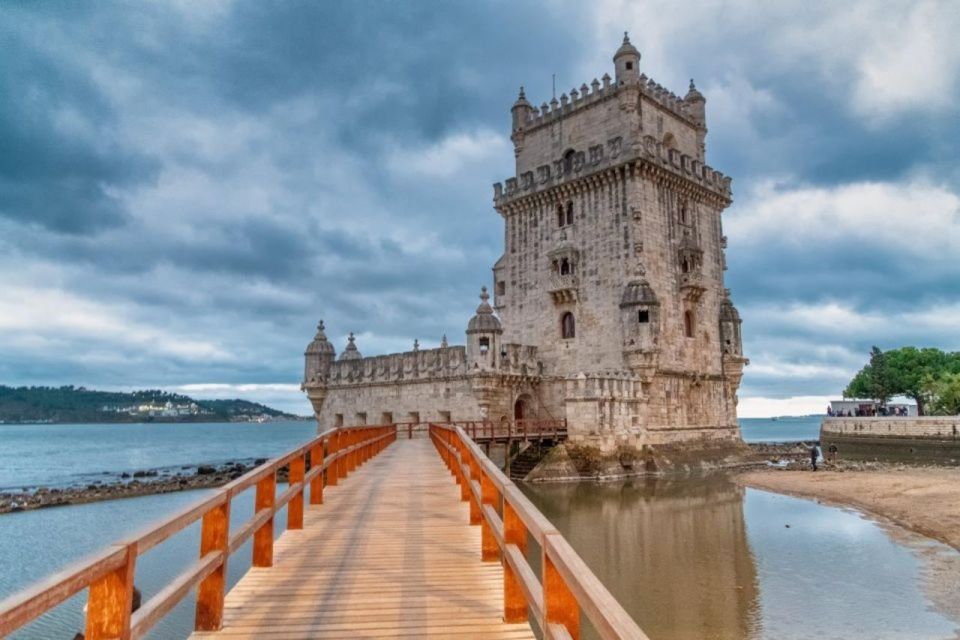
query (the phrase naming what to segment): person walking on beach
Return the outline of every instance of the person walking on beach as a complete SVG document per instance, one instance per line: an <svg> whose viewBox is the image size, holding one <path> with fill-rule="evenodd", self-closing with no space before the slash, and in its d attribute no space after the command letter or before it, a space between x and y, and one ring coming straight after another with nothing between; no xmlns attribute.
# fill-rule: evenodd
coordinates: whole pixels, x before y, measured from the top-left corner
<svg viewBox="0 0 960 640"><path fill-rule="evenodd" d="M838 452L838 448L835 443L828 446L828 460L832 462L836 462Z"/></svg>
<svg viewBox="0 0 960 640"><path fill-rule="evenodd" d="M814 472L817 471L817 465L818 459L820 455L819 443L815 442L810 450L811 465Z"/></svg>

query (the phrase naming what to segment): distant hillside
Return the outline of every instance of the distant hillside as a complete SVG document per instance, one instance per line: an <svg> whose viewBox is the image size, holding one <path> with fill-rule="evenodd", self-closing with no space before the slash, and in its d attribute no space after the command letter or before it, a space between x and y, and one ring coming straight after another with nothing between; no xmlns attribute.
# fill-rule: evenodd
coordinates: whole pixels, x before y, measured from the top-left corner
<svg viewBox="0 0 960 640"><path fill-rule="evenodd" d="M225 400L196 400L184 395L157 390L125 392L97 391L75 386L49 387L11 387L0 385L0 423L59 423L128 422L220 422L231 421L242 422L293 419L298 417L257 403L239 399Z"/></svg>

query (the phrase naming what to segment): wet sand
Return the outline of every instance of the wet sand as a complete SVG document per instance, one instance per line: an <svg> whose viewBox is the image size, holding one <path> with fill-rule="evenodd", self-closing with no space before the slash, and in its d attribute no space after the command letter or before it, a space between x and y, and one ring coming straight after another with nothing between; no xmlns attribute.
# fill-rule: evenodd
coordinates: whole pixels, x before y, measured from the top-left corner
<svg viewBox="0 0 960 640"><path fill-rule="evenodd" d="M889 520L903 527L945 543L960 551L960 469L916 467L889 465L876 470L844 471L824 469L816 472L805 470L777 470L773 469L745 472L737 476L738 482L746 486L804 497L810 497L841 506L849 506Z"/></svg>

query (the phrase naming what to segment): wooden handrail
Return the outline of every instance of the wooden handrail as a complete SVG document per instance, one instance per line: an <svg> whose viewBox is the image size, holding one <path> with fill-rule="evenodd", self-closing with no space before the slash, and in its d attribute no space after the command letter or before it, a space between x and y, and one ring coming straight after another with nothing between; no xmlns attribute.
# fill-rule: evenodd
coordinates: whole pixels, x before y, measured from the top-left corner
<svg viewBox="0 0 960 640"><path fill-rule="evenodd" d="M88 640L141 638L197 585L195 629L206 631L219 630L222 624L227 559L250 537L254 537L254 566L269 566L272 562L273 518L287 504L288 529L302 528L303 501L306 487L310 486L310 504L321 504L323 485L333 484L397 439L397 425L341 427L326 431L303 445L270 460L147 529L69 566L0 601L0 637L6 636L84 589L89 588L85 636ZM136 558L191 524L202 519L201 544L198 560L142 605L137 612L131 614ZM258 493L254 514L231 535L229 516L232 499L255 485ZM276 473L281 467L290 464L290 485L280 496L276 495ZM311 471L304 473L308 453L311 457Z"/></svg>
<svg viewBox="0 0 960 640"><path fill-rule="evenodd" d="M485 455L462 426L430 424L430 436L441 457L461 487L461 499L470 503L470 522L481 526L481 561L501 561L504 569L504 621L509 622L526 622L528 609L548 638L578 640L580 636L580 610L584 612L603 639L649 640L645 634L556 529L505 475ZM542 574L539 580L525 558L529 535L542 550Z"/></svg>

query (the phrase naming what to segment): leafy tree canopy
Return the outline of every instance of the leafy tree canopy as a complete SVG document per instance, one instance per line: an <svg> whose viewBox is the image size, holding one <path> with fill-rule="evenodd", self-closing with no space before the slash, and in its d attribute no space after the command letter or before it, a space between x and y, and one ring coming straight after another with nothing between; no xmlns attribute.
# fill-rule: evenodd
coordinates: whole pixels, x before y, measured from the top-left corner
<svg viewBox="0 0 960 640"><path fill-rule="evenodd" d="M916 401L918 406L918 413L922 415L927 413L927 405L932 398L933 383L950 374L960 374L960 352L945 352L936 348L926 348L906 347L884 351L875 346L871 350L869 362L856 374L844 391L844 397L856 397L871 398L885 404L891 396L904 395Z"/></svg>

